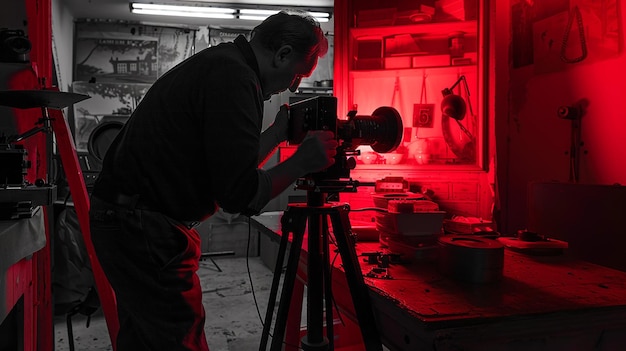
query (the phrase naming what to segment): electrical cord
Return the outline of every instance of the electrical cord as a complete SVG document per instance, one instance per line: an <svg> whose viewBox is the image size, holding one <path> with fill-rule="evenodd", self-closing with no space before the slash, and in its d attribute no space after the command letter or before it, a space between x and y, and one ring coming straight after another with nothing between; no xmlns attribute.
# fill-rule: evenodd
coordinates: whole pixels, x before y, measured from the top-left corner
<svg viewBox="0 0 626 351"><path fill-rule="evenodd" d="M249 262L249 252L251 241L251 231L252 233L251 224L251 219L252 218L248 217L248 233L246 249L246 265L248 277L255 306L260 322L264 327L264 322L263 322L258 303L252 279L250 267Z"/></svg>

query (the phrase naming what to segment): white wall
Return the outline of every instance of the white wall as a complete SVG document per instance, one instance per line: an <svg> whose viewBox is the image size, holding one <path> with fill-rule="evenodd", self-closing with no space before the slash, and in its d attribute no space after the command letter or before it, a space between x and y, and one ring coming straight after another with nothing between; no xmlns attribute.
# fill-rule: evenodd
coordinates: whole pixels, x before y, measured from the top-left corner
<svg viewBox="0 0 626 351"><path fill-rule="evenodd" d="M61 0L52 0L52 33L53 41L52 45L53 55L53 63L57 81L56 83L60 91L69 92L71 88L73 67L73 50L74 28L74 19L70 12Z"/></svg>
<svg viewBox="0 0 626 351"><path fill-rule="evenodd" d="M626 93L626 54L624 50L624 36L623 15L626 11L626 1L618 1L619 20L622 24L618 41L620 52L612 55L599 55L598 47L588 43L589 52L587 58L580 63L562 64L559 68L546 72L541 70L543 63L535 61L531 64L519 67L513 67L513 42L511 6L517 4L518 0L509 0L495 3L497 16L495 44L500 53L507 51L508 55L499 55L497 71L497 83L496 118L498 153L498 171L504 231L510 233L525 228L528 210L527 199L527 185L534 181L570 181L570 149L572 122L561 118L557 115L558 108L586 101L585 113L581 121L581 138L579 183L600 184L626 184L626 159L624 142L626 133L626 109L621 105ZM590 32L599 29L593 25L593 18L583 12L586 25L586 37L591 41ZM578 36L577 26L574 22L569 40L576 40ZM554 45L562 45L559 40ZM570 4L586 2L575 1Z"/></svg>

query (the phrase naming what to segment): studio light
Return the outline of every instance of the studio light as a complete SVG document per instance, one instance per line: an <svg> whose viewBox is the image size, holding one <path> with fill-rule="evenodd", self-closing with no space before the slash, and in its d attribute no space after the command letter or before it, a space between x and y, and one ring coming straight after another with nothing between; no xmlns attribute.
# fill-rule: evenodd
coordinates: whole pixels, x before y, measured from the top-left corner
<svg viewBox="0 0 626 351"><path fill-rule="evenodd" d="M453 90L463 81L466 93L468 99L470 94L468 85L465 76L461 75L458 79L450 88L444 88L442 91L443 99L441 103L441 109L443 116L454 119L458 124L460 128L472 141L474 137L460 121L464 119L467 112L467 108L469 103L470 114L473 115L471 104L471 102L466 102L462 96L454 94Z"/></svg>
<svg viewBox="0 0 626 351"><path fill-rule="evenodd" d="M279 10L267 9L261 9L227 8L208 6L199 6L177 5L131 2L130 9L132 13L151 15L157 15L183 17L208 18L227 19L236 19L262 21L271 15L279 12ZM330 13L324 12L307 12L319 22L328 22L330 19Z"/></svg>

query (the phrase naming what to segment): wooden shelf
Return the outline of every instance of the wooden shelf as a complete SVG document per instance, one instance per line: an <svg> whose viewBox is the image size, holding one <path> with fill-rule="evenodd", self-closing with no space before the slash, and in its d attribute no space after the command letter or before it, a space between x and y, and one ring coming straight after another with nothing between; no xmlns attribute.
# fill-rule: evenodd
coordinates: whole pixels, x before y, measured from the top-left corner
<svg viewBox="0 0 626 351"><path fill-rule="evenodd" d="M424 70L429 70L444 71L454 69L458 69L464 72L470 70L475 70L476 66L475 63L465 65L430 66L401 68L385 68L383 67L379 69L359 69L361 70L354 69L349 72L351 78L371 78L395 76L400 73L404 76L422 76Z"/></svg>
<svg viewBox="0 0 626 351"><path fill-rule="evenodd" d="M475 68L475 63L471 64L457 65L445 65L431 66L409 67L400 67L388 68L382 67L378 69L355 69L350 72L351 76L355 77L359 77L362 75L369 75L376 72L383 72L382 76L390 75L388 73L397 73L399 70L410 75L412 73L409 71L414 71L417 73L421 74L425 68L430 70L434 69L438 70L466 67L470 67Z"/></svg>
<svg viewBox="0 0 626 351"><path fill-rule="evenodd" d="M444 22L421 24L394 26L371 27L355 28L349 29L353 39L380 38L391 35L406 34L424 34L430 36L447 36L450 32L460 31L468 33L478 33L478 23L475 19L470 21L448 22Z"/></svg>

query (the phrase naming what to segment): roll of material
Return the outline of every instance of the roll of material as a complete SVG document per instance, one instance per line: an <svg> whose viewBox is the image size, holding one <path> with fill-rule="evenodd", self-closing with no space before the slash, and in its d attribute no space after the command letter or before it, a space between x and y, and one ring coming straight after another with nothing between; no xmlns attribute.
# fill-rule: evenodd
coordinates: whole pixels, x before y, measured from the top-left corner
<svg viewBox="0 0 626 351"><path fill-rule="evenodd" d="M438 265L441 273L456 280L472 283L488 283L498 281L502 278L504 262L504 246L499 241L491 239L472 236L446 235L438 239L439 251Z"/></svg>

